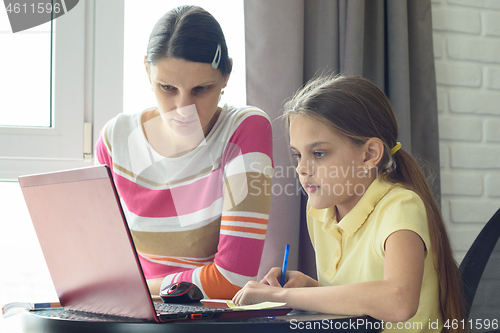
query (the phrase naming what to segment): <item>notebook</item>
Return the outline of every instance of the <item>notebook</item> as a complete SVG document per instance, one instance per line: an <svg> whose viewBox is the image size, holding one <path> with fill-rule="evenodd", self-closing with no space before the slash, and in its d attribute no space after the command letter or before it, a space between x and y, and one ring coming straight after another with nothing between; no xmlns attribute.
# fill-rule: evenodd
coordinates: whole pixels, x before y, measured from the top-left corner
<svg viewBox="0 0 500 333"><path fill-rule="evenodd" d="M113 180L110 170L107 166L93 166L91 167L19 177L19 182L48 268L61 305L67 310L124 317L161 322L190 320L260 317L284 315L292 310L288 308L278 308L254 310L231 309L226 306L220 306L208 308L201 303L187 305L179 304L176 309L157 310L151 297Z"/></svg>

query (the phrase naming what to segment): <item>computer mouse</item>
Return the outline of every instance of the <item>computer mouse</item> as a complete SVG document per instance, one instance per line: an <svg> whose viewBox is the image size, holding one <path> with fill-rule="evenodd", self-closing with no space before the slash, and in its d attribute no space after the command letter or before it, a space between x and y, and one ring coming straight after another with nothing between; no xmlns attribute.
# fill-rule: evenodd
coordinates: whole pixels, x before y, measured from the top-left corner
<svg viewBox="0 0 500 333"><path fill-rule="evenodd" d="M204 298L203 294L199 288L195 284L188 282L183 281L171 284L161 290L160 295L164 303L188 303L197 302Z"/></svg>

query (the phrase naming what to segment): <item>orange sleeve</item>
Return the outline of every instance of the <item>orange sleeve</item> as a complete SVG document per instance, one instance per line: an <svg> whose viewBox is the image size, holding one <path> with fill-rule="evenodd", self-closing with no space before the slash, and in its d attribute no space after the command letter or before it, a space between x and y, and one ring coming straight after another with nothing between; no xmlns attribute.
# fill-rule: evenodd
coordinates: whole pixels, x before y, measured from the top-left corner
<svg viewBox="0 0 500 333"><path fill-rule="evenodd" d="M242 288L229 282L218 270L214 263L202 267L200 274L200 278L202 282L202 287L208 297L214 299L232 299L237 292Z"/></svg>

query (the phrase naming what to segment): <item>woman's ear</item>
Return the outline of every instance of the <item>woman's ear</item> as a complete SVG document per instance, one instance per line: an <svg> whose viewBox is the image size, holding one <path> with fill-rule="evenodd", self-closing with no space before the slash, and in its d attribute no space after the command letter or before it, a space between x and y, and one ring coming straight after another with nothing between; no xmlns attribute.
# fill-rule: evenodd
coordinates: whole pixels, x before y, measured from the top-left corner
<svg viewBox="0 0 500 333"><path fill-rule="evenodd" d="M152 84L150 76L150 72L149 63L147 61L147 56L144 56L144 63L148 78L150 83Z"/></svg>
<svg viewBox="0 0 500 333"><path fill-rule="evenodd" d="M373 137L367 140L364 145L364 149L365 157L364 162L365 168L370 169L377 166L381 160L383 156L384 152L384 145L382 141L378 138Z"/></svg>
<svg viewBox="0 0 500 333"><path fill-rule="evenodd" d="M229 80L230 76L230 74L223 74L223 79L224 81L223 88L225 88Z"/></svg>
<svg viewBox="0 0 500 333"><path fill-rule="evenodd" d="M230 77L230 74L223 74L224 83L223 87L227 87L226 86ZM233 66L233 60L234 59L230 58L229 59L231 66L232 68Z"/></svg>

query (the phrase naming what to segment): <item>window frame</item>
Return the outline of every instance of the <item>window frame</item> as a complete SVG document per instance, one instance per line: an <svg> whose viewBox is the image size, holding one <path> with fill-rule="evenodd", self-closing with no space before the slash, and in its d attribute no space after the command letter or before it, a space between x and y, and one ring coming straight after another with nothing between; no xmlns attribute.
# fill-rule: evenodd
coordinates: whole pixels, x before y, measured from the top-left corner
<svg viewBox="0 0 500 333"><path fill-rule="evenodd" d="M84 145L88 146L92 152L100 130L109 119L121 112L123 103L123 57L108 57L109 54L123 54L124 16L124 5L122 0L97 1L93 0L82 0L71 11L55 20L56 30L54 37L53 55L52 118L52 127L24 127L0 126L0 142L5 143L0 145L0 180L16 180L21 175L54 171L92 165L92 159L84 159ZM90 135L84 137L84 123L90 123L92 130Z"/></svg>

